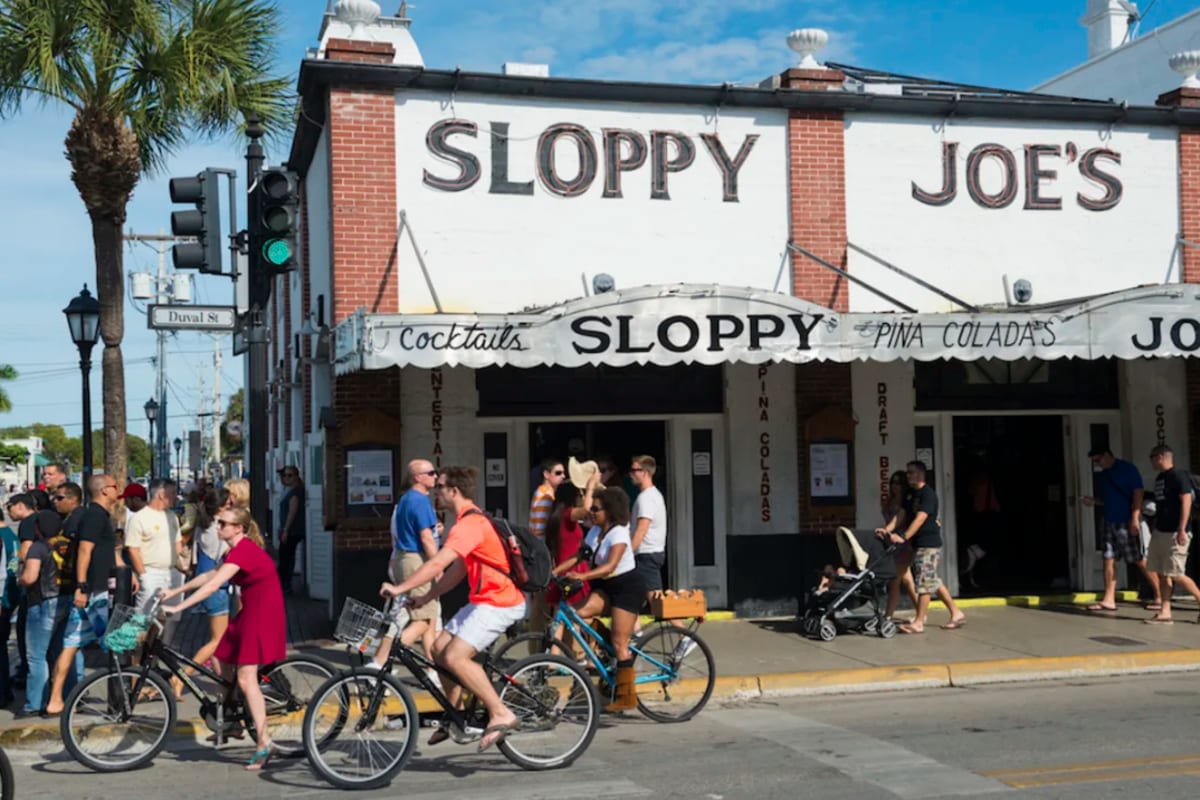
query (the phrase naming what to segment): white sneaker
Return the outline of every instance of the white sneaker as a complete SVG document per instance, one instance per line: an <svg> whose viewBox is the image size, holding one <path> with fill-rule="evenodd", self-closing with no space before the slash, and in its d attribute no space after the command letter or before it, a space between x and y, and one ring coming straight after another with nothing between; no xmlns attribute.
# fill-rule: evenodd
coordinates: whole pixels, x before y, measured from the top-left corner
<svg viewBox="0 0 1200 800"><path fill-rule="evenodd" d="M673 652L673 656L674 660L680 661L685 658L699 646L697 640L691 637L685 637L679 642Z"/></svg>
<svg viewBox="0 0 1200 800"><path fill-rule="evenodd" d="M379 672L383 669L382 666L372 660L369 661L361 667L361 671L372 672Z"/></svg>

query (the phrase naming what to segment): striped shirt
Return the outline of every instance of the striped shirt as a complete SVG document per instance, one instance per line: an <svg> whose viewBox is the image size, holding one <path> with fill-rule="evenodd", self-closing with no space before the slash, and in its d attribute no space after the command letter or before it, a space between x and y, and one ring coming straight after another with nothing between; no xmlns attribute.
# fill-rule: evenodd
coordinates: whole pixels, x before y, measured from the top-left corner
<svg viewBox="0 0 1200 800"><path fill-rule="evenodd" d="M530 532L539 537L543 537L554 504L555 490L548 484L543 484L536 490L531 503L529 517L529 526Z"/></svg>

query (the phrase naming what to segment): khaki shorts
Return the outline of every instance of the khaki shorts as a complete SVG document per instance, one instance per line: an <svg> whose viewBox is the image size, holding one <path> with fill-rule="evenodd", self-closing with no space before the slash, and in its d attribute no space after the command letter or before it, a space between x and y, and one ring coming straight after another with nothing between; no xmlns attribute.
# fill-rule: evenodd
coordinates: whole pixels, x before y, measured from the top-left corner
<svg viewBox="0 0 1200 800"><path fill-rule="evenodd" d="M399 582L409 579L426 561L420 553L402 551L395 551L389 565L389 569L393 582ZM411 619L415 621L421 620L432 621L441 619L441 611L440 600L434 600L420 608L410 609ZM418 595L423 594L431 588L432 584L428 583L411 590L410 595Z"/></svg>
<svg viewBox="0 0 1200 800"><path fill-rule="evenodd" d="M1192 534L1186 534L1185 544L1181 547L1177 545L1175 539L1177 534L1154 531L1151 536L1146 568L1163 576L1174 577L1186 574L1186 565Z"/></svg>

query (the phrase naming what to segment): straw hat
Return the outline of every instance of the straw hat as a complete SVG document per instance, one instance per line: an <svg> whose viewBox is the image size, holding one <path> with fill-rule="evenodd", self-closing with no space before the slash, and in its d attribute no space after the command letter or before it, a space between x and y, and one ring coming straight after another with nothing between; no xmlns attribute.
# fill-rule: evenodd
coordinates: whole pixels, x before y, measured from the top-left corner
<svg viewBox="0 0 1200 800"><path fill-rule="evenodd" d="M579 462L573 455L568 462L568 470L569 478L572 484L581 490L586 488L588 482L592 475L599 473L599 468L597 462L593 460L583 462ZM597 489L603 489L603 486L597 485Z"/></svg>

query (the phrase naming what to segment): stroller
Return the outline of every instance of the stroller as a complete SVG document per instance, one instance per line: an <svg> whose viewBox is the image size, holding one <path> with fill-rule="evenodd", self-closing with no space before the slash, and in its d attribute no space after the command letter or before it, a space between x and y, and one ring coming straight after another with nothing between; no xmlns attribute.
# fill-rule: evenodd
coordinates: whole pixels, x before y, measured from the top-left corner
<svg viewBox="0 0 1200 800"><path fill-rule="evenodd" d="M812 590L808 596L805 612L801 620L801 629L806 636L832 642L839 632L853 631L876 634L883 638L892 638L898 631L893 621L884 617L888 582L897 576L892 546L886 544L871 530L856 530L840 527L836 533L837 544L846 573L832 576L830 585L823 591Z"/></svg>

